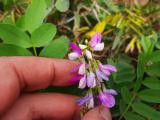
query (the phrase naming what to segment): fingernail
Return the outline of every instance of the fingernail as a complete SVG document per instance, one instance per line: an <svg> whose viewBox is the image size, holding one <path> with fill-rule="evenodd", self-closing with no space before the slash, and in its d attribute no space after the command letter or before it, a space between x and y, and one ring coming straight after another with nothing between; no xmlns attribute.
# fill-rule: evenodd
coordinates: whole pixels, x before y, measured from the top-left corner
<svg viewBox="0 0 160 120"><path fill-rule="evenodd" d="M111 115L109 111L106 107L102 107L101 111L100 112L101 117L105 120L112 120Z"/></svg>

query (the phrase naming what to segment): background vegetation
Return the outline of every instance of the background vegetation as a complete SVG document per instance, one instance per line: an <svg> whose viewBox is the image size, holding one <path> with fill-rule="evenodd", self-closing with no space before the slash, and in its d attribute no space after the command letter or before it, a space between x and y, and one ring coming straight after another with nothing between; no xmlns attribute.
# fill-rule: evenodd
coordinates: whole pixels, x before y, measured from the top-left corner
<svg viewBox="0 0 160 120"><path fill-rule="evenodd" d="M67 54L69 51L68 43L71 41L80 41L90 37L95 32L102 32L103 36L103 41L106 43L104 51L95 56L106 64L106 62L114 64L118 68L118 72L112 76L111 80L106 85L117 90L119 94L116 99L117 101L116 107L111 110L112 112L113 119L118 120L159 120L160 118L160 0L0 0L0 56L38 56L56 58L67 58ZM79 90L76 85L71 87L59 88L50 88L41 92L51 92L56 91L69 93L79 95L83 94L83 91Z"/></svg>

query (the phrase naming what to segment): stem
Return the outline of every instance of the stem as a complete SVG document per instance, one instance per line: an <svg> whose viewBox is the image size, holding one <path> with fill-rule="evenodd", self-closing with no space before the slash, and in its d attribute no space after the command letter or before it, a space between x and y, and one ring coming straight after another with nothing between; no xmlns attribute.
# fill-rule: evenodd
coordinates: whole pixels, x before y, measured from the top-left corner
<svg viewBox="0 0 160 120"><path fill-rule="evenodd" d="M37 55L36 47L34 47L33 45L33 50L36 57Z"/></svg>
<svg viewBox="0 0 160 120"><path fill-rule="evenodd" d="M124 111L121 115L119 119L117 120L121 120L127 111L128 111L132 104L136 96L136 94L133 94L132 98L130 99L132 100L130 100L128 105Z"/></svg>

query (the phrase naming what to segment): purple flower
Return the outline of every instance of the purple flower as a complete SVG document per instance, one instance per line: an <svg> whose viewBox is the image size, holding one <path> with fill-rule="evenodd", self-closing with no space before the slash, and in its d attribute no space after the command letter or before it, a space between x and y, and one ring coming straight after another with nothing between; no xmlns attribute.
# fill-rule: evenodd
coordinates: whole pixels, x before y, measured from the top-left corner
<svg viewBox="0 0 160 120"><path fill-rule="evenodd" d="M108 93L114 95L118 95L118 93L113 89L103 89L103 90L104 93Z"/></svg>
<svg viewBox="0 0 160 120"><path fill-rule="evenodd" d="M87 58L92 60L93 57L92 56L91 52L88 50L86 50L86 54Z"/></svg>
<svg viewBox="0 0 160 120"><path fill-rule="evenodd" d="M86 71L86 67L85 62L81 62L81 65L79 67L78 74L80 75L84 75Z"/></svg>
<svg viewBox="0 0 160 120"><path fill-rule="evenodd" d="M111 107L115 106L115 100L114 95L117 95L117 92L115 90L111 89L107 90L103 90L103 92L100 92L99 97L99 99L102 105L106 106L108 108L113 108Z"/></svg>
<svg viewBox="0 0 160 120"><path fill-rule="evenodd" d="M70 49L71 47L72 51L77 53L81 55L82 55L82 52L81 49L77 46L78 45L72 42L70 44Z"/></svg>
<svg viewBox="0 0 160 120"><path fill-rule="evenodd" d="M89 102L90 100L91 98L92 100L92 96L90 95L83 97L77 100L76 99L76 103L80 106L81 106Z"/></svg>
<svg viewBox="0 0 160 120"><path fill-rule="evenodd" d="M88 103L88 107L89 109L94 107L94 101L93 94L90 94L91 98Z"/></svg>
<svg viewBox="0 0 160 120"><path fill-rule="evenodd" d="M80 80L79 83L79 88L81 88L81 89L85 88L87 83L86 76L85 74Z"/></svg>
<svg viewBox="0 0 160 120"><path fill-rule="evenodd" d="M72 83L73 84L78 82L83 76L84 75L77 75L73 77L70 81L70 83Z"/></svg>
<svg viewBox="0 0 160 120"><path fill-rule="evenodd" d="M105 70L111 72L117 72L116 66L115 68L113 65L107 64L104 65L100 64L99 67L105 71Z"/></svg>
<svg viewBox="0 0 160 120"><path fill-rule="evenodd" d="M82 62L81 62L73 68L71 72L71 73L75 73L78 72L79 69L82 64Z"/></svg>
<svg viewBox="0 0 160 120"><path fill-rule="evenodd" d="M103 79L108 81L109 79L107 75L98 69L96 69L96 74L99 81L102 82L102 78Z"/></svg>
<svg viewBox="0 0 160 120"><path fill-rule="evenodd" d="M96 86L96 82L95 75L93 72L89 72L91 73L87 74L87 86L90 88L94 88Z"/></svg>
<svg viewBox="0 0 160 120"><path fill-rule="evenodd" d="M82 51L81 50L75 43L71 42L70 44L70 48L71 48L73 52L72 51L69 55L68 53L68 57L70 60L74 60L78 58L82 55Z"/></svg>
<svg viewBox="0 0 160 120"><path fill-rule="evenodd" d="M87 86L90 88L94 88L96 85L96 81L95 74L92 72L88 73L88 74L83 76L80 80L79 84L79 88L83 89L84 88Z"/></svg>
<svg viewBox="0 0 160 120"><path fill-rule="evenodd" d="M108 64L106 65L104 65L100 64L98 69L95 70L98 80L102 82L102 79L107 80L109 80L109 76L112 72L116 72L117 71L116 67L113 66Z"/></svg>
<svg viewBox="0 0 160 120"><path fill-rule="evenodd" d="M104 48L104 43L101 43L102 36L100 32L99 34L98 32L94 35L93 35L90 41L90 42L91 49L92 47L94 51L102 51Z"/></svg>

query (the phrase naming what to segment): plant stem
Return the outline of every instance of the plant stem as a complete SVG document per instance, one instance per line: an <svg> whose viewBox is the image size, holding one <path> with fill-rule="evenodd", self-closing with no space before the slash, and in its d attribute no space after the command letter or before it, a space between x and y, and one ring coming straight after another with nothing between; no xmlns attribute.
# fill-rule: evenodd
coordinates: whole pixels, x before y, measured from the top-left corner
<svg viewBox="0 0 160 120"><path fill-rule="evenodd" d="M34 47L33 45L33 50L36 57L37 55L36 47Z"/></svg>
<svg viewBox="0 0 160 120"><path fill-rule="evenodd" d="M132 104L136 96L136 94L134 93L131 99L132 100L130 100L128 105L124 111L121 115L119 119L117 120L121 120L127 111L128 111Z"/></svg>

